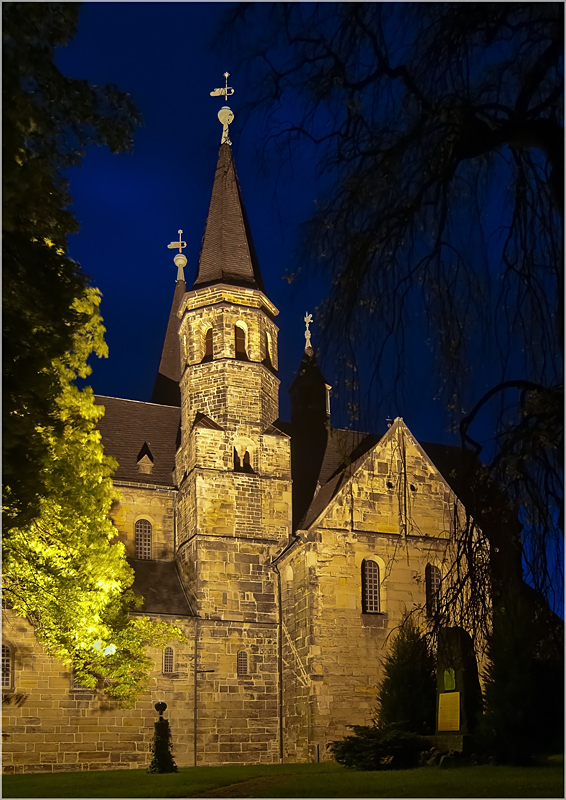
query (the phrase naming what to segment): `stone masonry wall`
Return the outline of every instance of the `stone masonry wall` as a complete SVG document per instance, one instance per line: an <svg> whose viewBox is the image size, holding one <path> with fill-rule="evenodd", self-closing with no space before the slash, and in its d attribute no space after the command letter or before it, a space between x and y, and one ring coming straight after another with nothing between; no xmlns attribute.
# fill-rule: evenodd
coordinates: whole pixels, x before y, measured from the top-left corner
<svg viewBox="0 0 566 800"><path fill-rule="evenodd" d="M215 671L200 673L198 679L198 741L197 764L231 764L277 763L279 759L278 720L277 627L275 623L259 625L229 620L207 620L199 622L199 669ZM247 653L247 674L238 676L237 657L239 652Z"/></svg>
<svg viewBox="0 0 566 800"><path fill-rule="evenodd" d="M121 493L121 499L114 503L111 510L110 516L119 533L117 539L125 543L127 556L134 558L135 550L135 524L138 519L147 519L152 524L152 559L171 560L174 556L174 521L176 490L158 487L152 488L122 483L117 486Z"/></svg>
<svg viewBox="0 0 566 800"><path fill-rule="evenodd" d="M420 623L425 624L425 564L434 562L445 576L453 554L453 541L455 497L406 428L398 426L352 468L352 474L310 529L299 533L302 543L291 549L279 566L282 577L283 618L288 634L284 649L285 670L284 685L286 727L285 750L287 761L311 761L330 757L325 744L348 734L348 725L370 723L382 674L382 661L389 645L387 636L400 624L406 612L420 609ZM371 559L380 566L380 614L362 614L362 560Z"/></svg>
<svg viewBox="0 0 566 800"><path fill-rule="evenodd" d="M32 626L9 610L4 610L3 641L13 649L13 683L9 690L3 688L3 771L7 773L40 772L142 768L149 764L150 754L149 747L157 717L154 706L157 701L165 701L168 706L166 715L171 725L176 763L180 766L191 766L193 745L192 662L194 641L192 619L180 624L187 634L187 643L171 642L174 652L174 672L171 676L162 674L162 651L149 648L148 655L155 660L155 669L150 673L148 690L139 700L134 709L123 709L101 691L75 688L71 670L47 654L37 642Z"/></svg>

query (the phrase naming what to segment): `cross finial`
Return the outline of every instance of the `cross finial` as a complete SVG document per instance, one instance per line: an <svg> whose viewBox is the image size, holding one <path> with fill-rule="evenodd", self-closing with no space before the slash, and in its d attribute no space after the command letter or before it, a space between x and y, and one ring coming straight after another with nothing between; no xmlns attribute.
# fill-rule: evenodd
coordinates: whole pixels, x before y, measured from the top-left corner
<svg viewBox="0 0 566 800"><path fill-rule="evenodd" d="M179 238L179 242L172 242L168 245L168 249L179 249L179 253L174 258L174 262L178 268L177 281L184 280L184 276L183 267L187 264L187 260L182 251L186 246L186 242L182 240L181 236L183 232L182 230L178 230Z"/></svg>
<svg viewBox="0 0 566 800"><path fill-rule="evenodd" d="M312 321L312 315L307 312L305 314L304 320L306 324L305 338L306 340L305 349L306 353L308 349L312 350L311 341L311 334L309 326Z"/></svg>

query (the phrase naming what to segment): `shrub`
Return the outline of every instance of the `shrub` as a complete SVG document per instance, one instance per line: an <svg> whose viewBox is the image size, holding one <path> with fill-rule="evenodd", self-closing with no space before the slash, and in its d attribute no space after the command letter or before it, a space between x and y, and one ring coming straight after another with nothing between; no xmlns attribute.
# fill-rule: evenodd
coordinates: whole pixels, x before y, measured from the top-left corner
<svg viewBox="0 0 566 800"><path fill-rule="evenodd" d="M328 748L338 763L344 766L360 770L405 769L418 766L419 760L419 754L429 746L428 740L418 735L398 728L392 725L378 727L375 723L369 726L350 726L354 734L330 743Z"/></svg>
<svg viewBox="0 0 566 800"><path fill-rule="evenodd" d="M380 727L394 725L398 728L426 735L434 733L435 727L436 697L436 664L434 655L409 616L398 630L389 653L384 661L384 676L378 693L377 723Z"/></svg>
<svg viewBox="0 0 566 800"><path fill-rule="evenodd" d="M161 719L153 725L155 725L155 730L151 745L151 752L154 754L152 760L147 770L148 773L162 773L179 772L172 755L172 744L170 727L168 720Z"/></svg>

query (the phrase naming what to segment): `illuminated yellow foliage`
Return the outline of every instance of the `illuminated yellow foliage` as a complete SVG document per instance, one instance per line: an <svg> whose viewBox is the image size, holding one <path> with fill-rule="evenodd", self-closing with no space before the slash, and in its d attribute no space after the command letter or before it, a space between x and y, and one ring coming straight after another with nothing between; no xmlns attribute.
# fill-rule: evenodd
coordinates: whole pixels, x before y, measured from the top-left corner
<svg viewBox="0 0 566 800"><path fill-rule="evenodd" d="M105 692L130 706L144 686L146 674L152 663L145 655L145 642L149 640L156 646L184 636L176 626L128 616L128 611L140 606L140 600L129 591L134 575L126 560L124 544L114 539L118 533L108 516L113 501L119 496L112 483L116 462L104 454L96 423L104 413L103 407L95 405L92 389L88 386L81 390L74 384L75 378L86 378L92 371L86 360L93 353L100 357L108 355L99 311L100 295L97 289L88 289L75 303L75 308L85 315L85 322L74 337L72 352L53 364L59 376L60 393L57 399L57 414L52 426L37 427L45 447L42 471L47 492L40 499L40 515L30 526L5 530L3 545L3 588L16 613L31 620L41 643L65 664L74 666L78 679L85 685L96 686L100 677L106 678Z"/></svg>

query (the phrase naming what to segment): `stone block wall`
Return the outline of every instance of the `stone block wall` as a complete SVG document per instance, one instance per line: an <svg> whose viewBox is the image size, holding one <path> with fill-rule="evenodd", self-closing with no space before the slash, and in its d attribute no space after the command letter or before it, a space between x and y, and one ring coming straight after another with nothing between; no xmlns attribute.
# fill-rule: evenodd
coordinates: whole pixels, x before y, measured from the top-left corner
<svg viewBox="0 0 566 800"><path fill-rule="evenodd" d="M193 651L192 620L181 625L188 637L186 643L172 643L175 653L175 674L164 676L162 672L162 651L151 648L147 654L155 660L156 668L150 673L148 689L132 709L124 709L100 690L83 689L75 687L72 671L47 654L42 646L38 644L31 626L9 610L4 610L3 642L12 648L13 682L9 689L3 688L3 773L43 772L143 768L151 761L149 747L157 718L154 705L159 700L168 704L166 715L171 724L175 760L179 767L193 764L193 718L192 665Z"/></svg>
<svg viewBox="0 0 566 800"><path fill-rule="evenodd" d="M276 621L276 574L269 566L269 549L266 555L266 543L217 536L197 537L184 544L179 550L177 562L192 605L203 618L228 619L237 619L241 621L270 623Z"/></svg>
<svg viewBox="0 0 566 800"><path fill-rule="evenodd" d="M425 564L435 563L445 575L454 553L453 541L455 496L405 428L401 445L397 428L352 467L352 473L310 529L300 532L300 542L281 560L283 621L285 626L284 657L285 759L291 761L311 761L330 757L325 744L348 734L348 725L371 723L390 633L401 623L407 611L419 610L421 623L425 625ZM362 613L362 563L366 558L378 563L380 578L380 613Z"/></svg>
<svg viewBox="0 0 566 800"><path fill-rule="evenodd" d="M245 322L247 352L250 360L260 362L266 357L264 333L269 333L271 341L269 354L274 368L278 369L278 329L273 320L279 311L261 291L240 287L217 284L216 285L187 292L184 297L179 310L180 323L179 332L183 365L200 363L204 355L204 336L208 328L213 327L213 358L234 358L235 343L233 330L237 321Z"/></svg>
<svg viewBox="0 0 566 800"><path fill-rule="evenodd" d="M116 483L117 487L121 493L121 499L114 503L111 510L110 516L118 532L118 539L125 543L127 555L133 558L135 553L135 524L138 519L147 519L152 524L152 559L169 560L174 559L174 535L176 490L159 487L152 488L123 483Z"/></svg>
<svg viewBox="0 0 566 800"><path fill-rule="evenodd" d="M199 673L197 707L198 713L197 764L230 764L279 763L279 731L277 637L277 623L253 625L236 620L199 620L198 664L200 669L215 671ZM245 652L247 657L247 674L238 675L237 660L239 652Z"/></svg>
<svg viewBox="0 0 566 800"><path fill-rule="evenodd" d="M181 382L182 400L182 425L184 433L190 431L197 413L202 413L222 427L250 434L261 434L278 416L278 396L279 380L269 369L259 362L240 361L232 357L191 366L186 369Z"/></svg>

